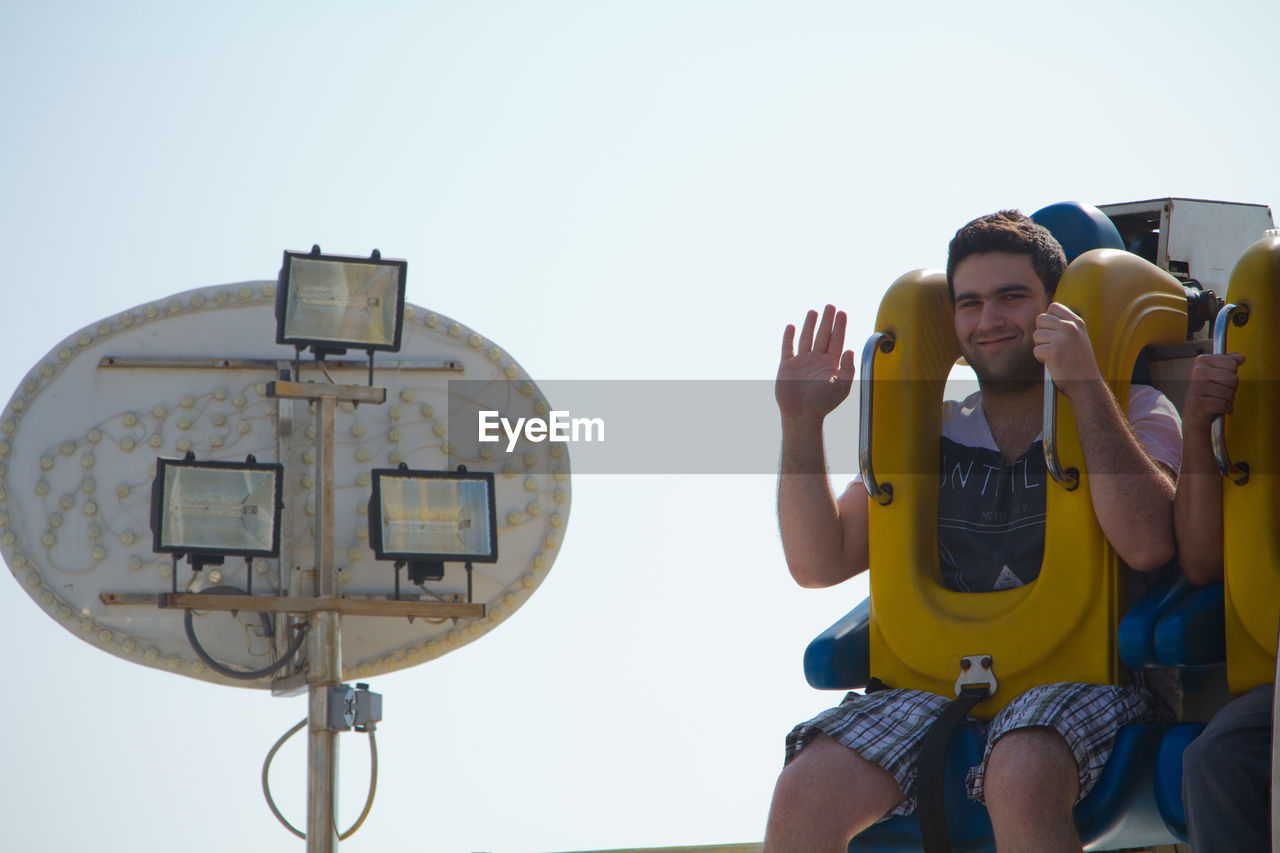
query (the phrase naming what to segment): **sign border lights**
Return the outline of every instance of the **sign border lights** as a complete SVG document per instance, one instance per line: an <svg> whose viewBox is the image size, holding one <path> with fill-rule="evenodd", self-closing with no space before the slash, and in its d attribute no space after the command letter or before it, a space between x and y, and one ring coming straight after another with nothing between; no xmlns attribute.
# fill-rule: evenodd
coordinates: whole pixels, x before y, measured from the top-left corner
<svg viewBox="0 0 1280 853"><path fill-rule="evenodd" d="M376 249L368 258L352 256L322 254L316 244L310 252L285 251L278 279L276 297L277 343L296 346L299 350L309 347L318 355L343 353L349 348L370 352L377 351L398 352L401 347L405 301L407 261L400 259L383 259ZM385 334L380 342L342 337L338 334L306 334L307 330L292 328L296 300L291 298L298 286L296 261L330 264L339 269L341 275L357 274L356 279L363 273L365 283L384 270L392 270L394 277L394 327L389 338ZM336 296L331 309L340 324L342 317L366 309L348 304ZM393 294L387 293L384 298L391 298Z"/></svg>
<svg viewBox="0 0 1280 853"><path fill-rule="evenodd" d="M196 460L191 453L186 458L178 459L159 457L157 461L155 478L152 485L151 524L153 535L153 550L157 553L168 553L176 556L215 557L235 556L275 558L280 550L283 481L284 477L283 465L279 463L258 463L252 455L244 462ZM274 481L272 485L272 525L270 546L262 548L252 548L221 545L195 545L183 543L171 543L164 541L165 520L169 510L172 484L168 472L175 469L187 469L228 472L270 472Z"/></svg>
<svg viewBox="0 0 1280 853"><path fill-rule="evenodd" d="M71 332L31 365L0 413L0 554L24 594L58 626L76 638L127 662L224 686L266 689L272 680L236 681L214 671L195 655L172 608L193 607L198 614L223 610L312 613L321 606L310 580L293 568L312 557L322 481L294 465L311 465L316 411L267 396L295 355L275 343L277 280L208 285L136 304ZM343 635L343 677L363 680L435 661L483 638L527 604L553 570L571 522L571 444L528 443L522 452L536 463L508 473L498 447L450 441L452 407L474 407L452 381L459 375L493 383L483 408L499 410L510 419L544 417L554 406L514 357L481 332L438 311L406 302L400 360L369 384L386 384L386 406L337 403L343 427L335 461L334 561L344 566L334 607L345 616L360 616L361 630ZM412 469L494 471L499 561L475 565L473 604L446 604L426 593L406 601L384 602L405 578L376 556L368 541L371 467L397 467L403 461ZM181 459L190 451L202 460L243 461L250 453L287 469L279 555L186 583L173 555L153 552L151 492L159 457ZM441 587L451 602L472 589L457 562ZM247 608L242 595L209 594L204 585L221 583L268 594ZM358 379L359 364L342 362L335 380ZM164 607L144 607L160 594L173 599Z"/></svg>
<svg viewBox="0 0 1280 853"><path fill-rule="evenodd" d="M495 478L492 472L413 470L403 467L372 469L372 492L369 505L369 542L379 560L418 562L470 562L493 563L498 561L498 532L496 508ZM459 482L481 482L485 484L488 528L488 551L482 553L423 551L389 551L384 549L385 542L383 526L382 499L384 478L420 480L445 480Z"/></svg>

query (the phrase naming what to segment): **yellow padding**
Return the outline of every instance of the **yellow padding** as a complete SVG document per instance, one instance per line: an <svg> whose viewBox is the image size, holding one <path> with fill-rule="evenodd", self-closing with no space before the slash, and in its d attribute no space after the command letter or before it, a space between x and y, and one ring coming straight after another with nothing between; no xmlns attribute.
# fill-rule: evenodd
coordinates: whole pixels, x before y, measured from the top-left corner
<svg viewBox="0 0 1280 853"><path fill-rule="evenodd" d="M1268 237L1253 244L1238 261L1229 280L1226 300L1249 307L1247 324L1229 329L1226 349L1246 354L1246 363L1239 368L1240 382L1233 413L1226 418L1225 431L1228 453L1233 462L1248 464L1251 476L1243 486L1224 478L1223 489L1226 631L1228 685L1236 695L1275 679L1278 617L1280 610L1280 474L1280 316L1280 237Z"/></svg>
<svg viewBox="0 0 1280 853"><path fill-rule="evenodd" d="M1067 681L1114 684L1122 679L1115 639L1121 596L1120 564L1097 525L1091 505L1088 478L1069 402L1059 394L1058 441L1063 466L1080 470L1080 486L1072 493L1048 481L1045 555L1040 578L1025 587L988 593L959 593L942 587L936 534L942 388L959 354L944 273L918 270L897 279L883 299L875 330L894 335L894 349L876 356L872 464L880 480L893 486L893 500L885 506L870 502L871 673L891 686L917 688L952 697L963 655L990 655L998 685L996 695L975 707L976 716L990 718L1013 697L1038 684ZM1125 410L1133 364L1142 346L1176 344L1185 340L1186 314L1184 291L1174 278L1138 257L1121 251L1100 249L1083 254L1067 268L1055 297L1085 319L1101 371Z"/></svg>

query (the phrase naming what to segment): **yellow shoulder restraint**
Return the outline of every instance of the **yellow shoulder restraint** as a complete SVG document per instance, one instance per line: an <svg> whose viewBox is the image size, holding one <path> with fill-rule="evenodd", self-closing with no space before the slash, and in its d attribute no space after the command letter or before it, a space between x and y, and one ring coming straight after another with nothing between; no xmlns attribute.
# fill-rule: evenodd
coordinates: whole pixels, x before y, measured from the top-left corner
<svg viewBox="0 0 1280 853"><path fill-rule="evenodd" d="M1223 511L1227 674L1230 691L1238 695L1275 679L1277 630L1280 619L1280 476L1280 356L1280 236L1270 236L1253 244L1237 263L1230 278L1224 307L1215 328L1215 341L1224 351L1244 353L1247 361L1239 368L1240 381L1232 413L1225 418L1226 460L1238 470L1223 472Z"/></svg>
<svg viewBox="0 0 1280 853"><path fill-rule="evenodd" d="M942 388L959 354L944 273L920 270L899 277L882 300L874 335L864 354L863 381L872 380L871 446L864 455L864 475L871 470L884 493L870 504L871 673L887 685L925 690L943 696L958 695L964 686L987 685L989 695L970 712L988 719L1014 697L1036 685L1064 681L1114 684L1123 679L1115 639L1122 594L1120 564L1094 519L1088 479L1069 401L1059 395L1057 430L1061 467L1078 471L1078 486L1072 490L1048 482L1045 556L1039 578L1024 587L987 593L960 593L942 586L936 535ZM1184 341L1187 305L1182 287L1174 278L1137 256L1108 248L1084 253L1066 269L1055 298L1085 319L1099 367L1125 412L1133 366L1142 346Z"/></svg>

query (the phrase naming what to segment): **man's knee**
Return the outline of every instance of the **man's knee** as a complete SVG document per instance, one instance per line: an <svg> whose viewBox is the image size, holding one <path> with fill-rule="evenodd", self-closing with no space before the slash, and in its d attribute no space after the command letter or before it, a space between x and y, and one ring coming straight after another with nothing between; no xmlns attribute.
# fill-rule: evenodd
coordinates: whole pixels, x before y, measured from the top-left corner
<svg viewBox="0 0 1280 853"><path fill-rule="evenodd" d="M827 838L850 837L881 818L899 804L904 796L897 782L887 771L824 734L819 734L782 772L776 785L770 811L768 835L776 842L802 831ZM772 849L800 849L793 846L775 844Z"/></svg>
<svg viewBox="0 0 1280 853"><path fill-rule="evenodd" d="M994 799L1016 807L1018 803L1035 803L1041 806L1051 803L1073 805L1079 791L1079 770L1073 754L1065 739L1056 730L1045 727L1031 727L1008 732L995 743L988 758L984 781L984 797L990 806Z"/></svg>

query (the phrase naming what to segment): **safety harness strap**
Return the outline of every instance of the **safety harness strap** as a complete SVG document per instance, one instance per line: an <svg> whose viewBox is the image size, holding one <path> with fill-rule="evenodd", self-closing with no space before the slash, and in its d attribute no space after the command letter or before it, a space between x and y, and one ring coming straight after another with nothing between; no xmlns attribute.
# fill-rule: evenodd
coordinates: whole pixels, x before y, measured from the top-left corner
<svg viewBox="0 0 1280 853"><path fill-rule="evenodd" d="M990 690L987 684L966 685L958 696L929 728L922 741L917 768L917 816L925 853L950 853L945 806L945 769L948 747L955 728L974 706L989 695Z"/></svg>

